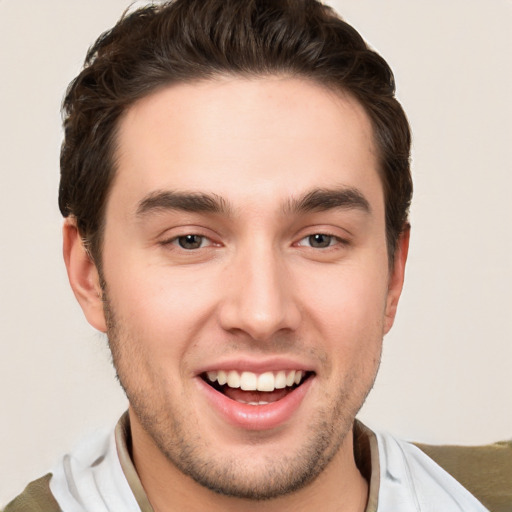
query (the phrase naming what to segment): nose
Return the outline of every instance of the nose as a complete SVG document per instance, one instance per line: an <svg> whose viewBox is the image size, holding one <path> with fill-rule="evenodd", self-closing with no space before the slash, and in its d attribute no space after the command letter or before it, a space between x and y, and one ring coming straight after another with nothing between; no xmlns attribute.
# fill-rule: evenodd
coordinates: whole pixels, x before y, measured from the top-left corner
<svg viewBox="0 0 512 512"><path fill-rule="evenodd" d="M230 332L243 332L251 338L258 341L270 340L278 332L295 331L300 324L301 316L299 305L293 289L293 281L282 257L274 250L260 246L241 253L235 257L227 270L222 292L223 298L219 312L221 327Z"/></svg>

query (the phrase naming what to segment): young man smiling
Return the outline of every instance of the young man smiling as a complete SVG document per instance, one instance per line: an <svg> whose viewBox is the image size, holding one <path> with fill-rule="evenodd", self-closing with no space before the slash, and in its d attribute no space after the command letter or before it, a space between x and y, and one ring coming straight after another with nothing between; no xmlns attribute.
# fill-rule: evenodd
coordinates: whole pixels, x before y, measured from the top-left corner
<svg viewBox="0 0 512 512"><path fill-rule="evenodd" d="M372 432L354 419L375 380L384 336L392 326L403 282L409 237L407 216L412 190L409 168L410 133L405 115L395 98L392 72L382 58L368 48L359 35L328 8L312 0L291 1L180 0L136 11L125 17L90 50L84 70L70 86L64 104L66 137L62 148L60 206L64 217L64 256L71 285L89 323L108 336L113 362L131 406L110 438L89 439L48 475L30 486L6 510L127 511L315 510L356 512L430 510L488 510L415 446Z"/></svg>

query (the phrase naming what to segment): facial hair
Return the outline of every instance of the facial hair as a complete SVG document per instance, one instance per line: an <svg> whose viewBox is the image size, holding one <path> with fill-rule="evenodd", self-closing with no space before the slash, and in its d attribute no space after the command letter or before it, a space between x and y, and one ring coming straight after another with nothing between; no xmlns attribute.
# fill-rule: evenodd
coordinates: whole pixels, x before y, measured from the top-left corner
<svg viewBox="0 0 512 512"><path fill-rule="evenodd" d="M107 322L107 334L113 362L120 383L140 424L170 464L202 486L218 494L250 500L270 500L299 490L310 484L322 473L339 451L346 437L351 431L354 419L372 386L379 366L379 360L373 361L374 370L363 387L360 382L361 374L356 370L311 414L307 431L310 435L291 451L284 453L273 449L256 464L241 457L215 452L201 436L201 429L194 429L190 417L183 408L186 398L169 392L170 385L162 378L155 386L155 381L158 377L145 361L144 344L131 336L117 316L104 286L104 311Z"/></svg>

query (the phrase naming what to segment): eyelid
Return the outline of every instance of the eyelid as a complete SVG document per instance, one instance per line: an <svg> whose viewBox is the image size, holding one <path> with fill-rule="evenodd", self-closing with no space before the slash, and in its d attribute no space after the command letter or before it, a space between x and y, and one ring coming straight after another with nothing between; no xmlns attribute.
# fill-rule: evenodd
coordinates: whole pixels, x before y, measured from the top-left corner
<svg viewBox="0 0 512 512"><path fill-rule="evenodd" d="M297 230L294 239L298 241L293 244L294 246L299 242L311 236L318 235L323 235L333 237L341 243L346 245L350 244L354 237L353 233L341 225L326 223L313 223L303 226Z"/></svg>
<svg viewBox="0 0 512 512"><path fill-rule="evenodd" d="M194 225L187 225L183 226L179 226L168 229L164 231L158 236L157 243L162 246L175 245L179 248L182 249L178 244L178 239L191 235L200 237L208 241L208 244L204 247L218 246L222 245L219 241L219 237L212 230L202 227Z"/></svg>
<svg viewBox="0 0 512 512"><path fill-rule="evenodd" d="M205 236L190 233L190 234L178 236L173 239L170 243L176 245L182 249L187 250L195 250L207 247L209 247L213 244L212 240ZM180 241L180 240L190 236L200 238L201 240L199 247L192 249L185 249L187 248L181 246Z"/></svg>
<svg viewBox="0 0 512 512"><path fill-rule="evenodd" d="M308 247L317 250L325 250L333 247L339 245L348 245L348 241L338 236L328 232L324 231L317 231L301 237L295 245L302 247ZM316 235L322 235L331 238L334 243L330 243L327 247L313 247L310 245L305 245L300 242L302 242L309 239Z"/></svg>
<svg viewBox="0 0 512 512"><path fill-rule="evenodd" d="M184 234L180 234L170 237L164 239L159 243L162 245L175 245L183 249L185 249L179 246L179 240L188 236L194 236L198 237L207 242L206 245L201 244L200 248L209 247L214 245L218 245L209 237L205 235L198 233L193 232L189 232Z"/></svg>

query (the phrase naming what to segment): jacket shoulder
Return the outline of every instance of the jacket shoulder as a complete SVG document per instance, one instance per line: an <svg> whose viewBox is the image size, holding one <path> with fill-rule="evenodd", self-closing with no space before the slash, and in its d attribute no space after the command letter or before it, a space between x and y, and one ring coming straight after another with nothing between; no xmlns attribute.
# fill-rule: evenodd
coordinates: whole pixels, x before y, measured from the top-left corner
<svg viewBox="0 0 512 512"><path fill-rule="evenodd" d="M62 512L57 502L51 492L49 485L52 475L50 473L28 484L24 491L7 505L3 512Z"/></svg>
<svg viewBox="0 0 512 512"><path fill-rule="evenodd" d="M512 508L512 440L481 446L449 446L445 445L439 446L414 443L420 449L446 471L450 474L492 512L510 512Z"/></svg>

